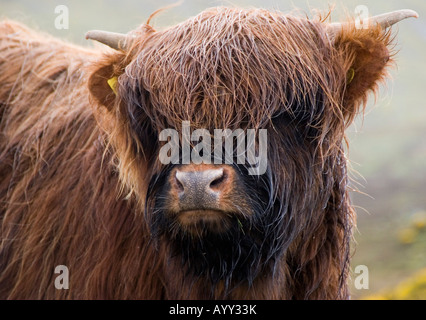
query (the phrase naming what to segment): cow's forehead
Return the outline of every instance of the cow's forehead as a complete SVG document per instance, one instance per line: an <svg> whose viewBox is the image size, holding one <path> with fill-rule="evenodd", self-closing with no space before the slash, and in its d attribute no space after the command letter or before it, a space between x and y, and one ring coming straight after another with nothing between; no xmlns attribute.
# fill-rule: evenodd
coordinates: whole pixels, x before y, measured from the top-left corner
<svg viewBox="0 0 426 320"><path fill-rule="evenodd" d="M141 87L149 92L149 101L157 115L164 117L171 124L189 120L196 124L219 128L228 127L237 127L243 124L253 127L260 127L273 116L284 111L311 112L310 108L316 103L319 91L331 92L337 84L333 76L333 64L330 44L320 23L287 15L286 16L259 9L248 10L224 8L215 8L204 12L197 16L173 27L151 34L139 51L136 59L128 67L127 74Z"/></svg>

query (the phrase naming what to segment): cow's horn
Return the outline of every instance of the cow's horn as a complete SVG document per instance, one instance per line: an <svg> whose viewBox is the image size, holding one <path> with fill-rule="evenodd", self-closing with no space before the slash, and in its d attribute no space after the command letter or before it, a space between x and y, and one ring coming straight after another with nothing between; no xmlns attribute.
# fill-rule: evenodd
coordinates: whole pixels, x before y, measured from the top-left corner
<svg viewBox="0 0 426 320"><path fill-rule="evenodd" d="M368 18L365 25L379 25L384 29L388 28L402 20L413 17L418 19L419 15L415 11L408 9L402 9L404 10L399 10L379 15ZM327 26L327 32L330 38L334 38L337 33L345 26L349 23L332 23Z"/></svg>
<svg viewBox="0 0 426 320"><path fill-rule="evenodd" d="M129 45L129 36L125 34L109 32L105 31L97 30L93 30L86 33L86 39L96 40L97 41L117 50L123 50L123 51L127 49Z"/></svg>

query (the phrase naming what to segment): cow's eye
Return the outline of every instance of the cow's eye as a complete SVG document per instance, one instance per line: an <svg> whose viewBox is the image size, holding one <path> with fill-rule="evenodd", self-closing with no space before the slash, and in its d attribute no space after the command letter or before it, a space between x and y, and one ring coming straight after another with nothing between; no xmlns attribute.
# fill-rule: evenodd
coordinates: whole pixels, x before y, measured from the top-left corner
<svg viewBox="0 0 426 320"><path fill-rule="evenodd" d="M295 125L298 121L295 115L291 114L287 112L282 112L275 115L271 118L272 126L275 128L279 128L291 126Z"/></svg>

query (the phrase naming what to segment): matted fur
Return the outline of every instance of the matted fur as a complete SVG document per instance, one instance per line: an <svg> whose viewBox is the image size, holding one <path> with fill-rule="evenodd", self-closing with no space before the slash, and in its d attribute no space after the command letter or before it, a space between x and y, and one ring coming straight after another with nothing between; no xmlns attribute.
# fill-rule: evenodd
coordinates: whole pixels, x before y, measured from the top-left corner
<svg viewBox="0 0 426 320"><path fill-rule="evenodd" d="M0 298L75 299L172 299L186 298L345 299L349 297L348 284L351 233L355 218L348 195L347 161L343 149L345 128L351 123L368 94L385 75L385 68L388 64L390 37L378 27L365 30L348 27L331 42L325 31L325 23L258 9L214 8L167 30L156 31L146 24L136 31L137 40L127 52L87 50L32 31L16 22L6 21L0 24ZM255 241L260 257L247 268L244 280L225 267L217 280L209 266L197 273L190 265L190 254L184 260L170 243L184 239L168 239L157 213L156 200L162 186L157 178L166 170L158 160L158 133L165 128L180 129L181 120L190 120L192 128L243 128L268 129L268 173L262 182L267 194L266 224L261 212L247 224L257 222L268 241ZM70 270L70 290L57 290L54 286L54 267L65 264ZM119 76L118 95L114 95L105 82L113 76ZM356 75L350 84L346 84L346 73L353 67ZM187 248L198 249L194 243Z"/></svg>

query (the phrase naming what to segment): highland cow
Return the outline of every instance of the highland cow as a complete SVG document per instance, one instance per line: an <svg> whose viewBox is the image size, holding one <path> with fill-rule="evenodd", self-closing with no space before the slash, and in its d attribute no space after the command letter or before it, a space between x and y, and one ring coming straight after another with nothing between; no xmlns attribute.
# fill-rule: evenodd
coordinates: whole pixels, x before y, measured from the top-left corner
<svg viewBox="0 0 426 320"><path fill-rule="evenodd" d="M88 33L87 37L105 43L114 49L87 49L57 40L12 21L3 21L0 28L0 298L15 299L347 299L352 229L356 220L349 198L345 130L363 109L369 92L375 92L392 60L390 25L417 14L409 9L371 18L368 29L357 29L352 20L341 24L263 10L219 7L207 10L185 22L158 32L147 23L127 35L95 31ZM160 163L158 154L165 142L158 138L165 129L180 131L183 121L189 121L192 130L267 130L267 168L263 174L250 175L245 163ZM59 289L54 286L57 265L65 265L69 271L69 289Z"/></svg>

